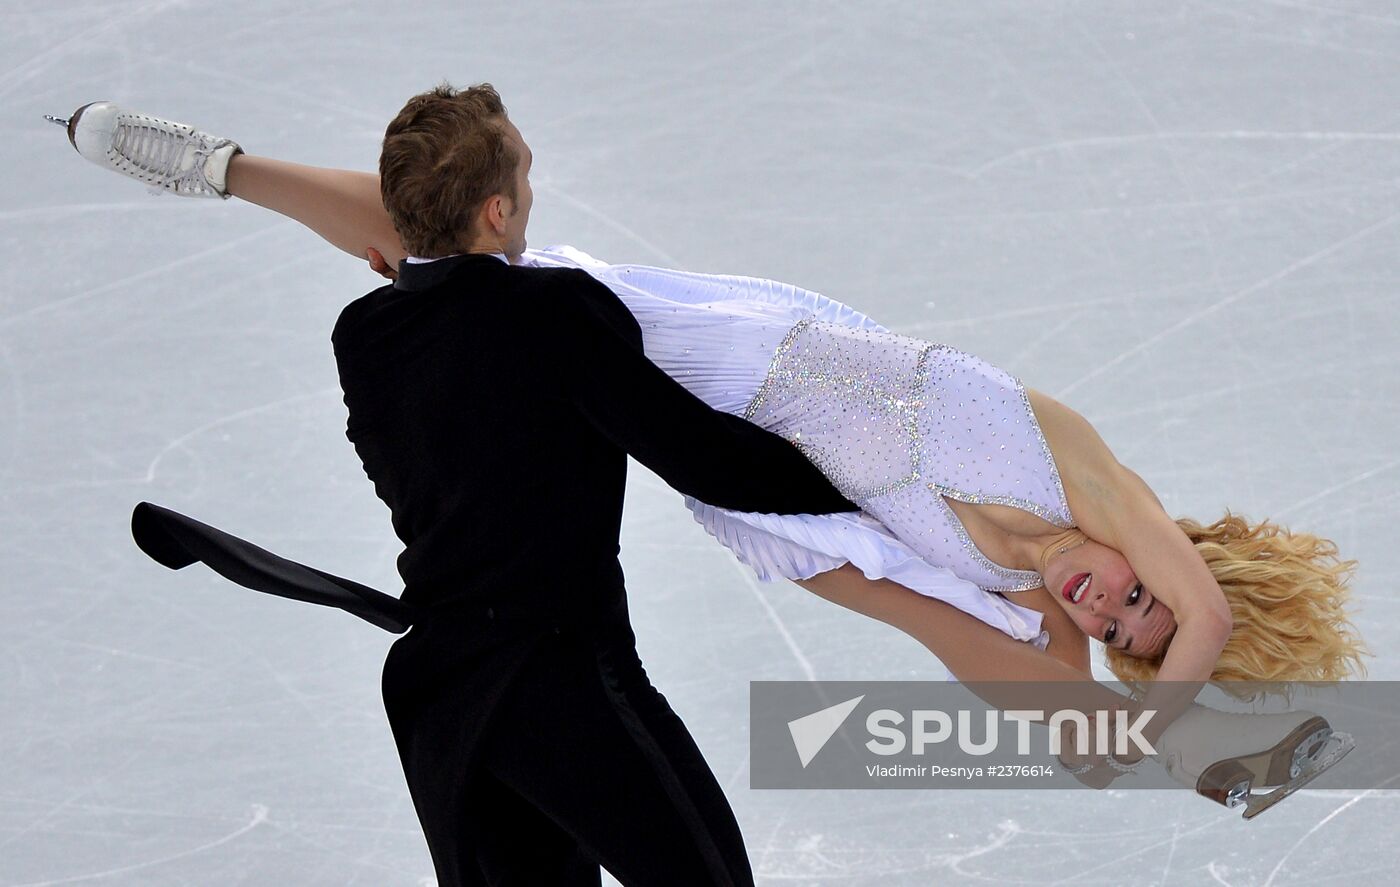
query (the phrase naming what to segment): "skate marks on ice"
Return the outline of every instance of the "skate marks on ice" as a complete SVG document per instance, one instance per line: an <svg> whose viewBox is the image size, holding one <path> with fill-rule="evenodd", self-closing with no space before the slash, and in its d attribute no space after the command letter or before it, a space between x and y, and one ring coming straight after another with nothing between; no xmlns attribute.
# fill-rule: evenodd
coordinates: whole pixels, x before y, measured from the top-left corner
<svg viewBox="0 0 1400 887"><path fill-rule="evenodd" d="M1393 528L1400 523L1396 451L1400 373L1395 214L1399 22L1387 3L1124 4L677 2L496 5L487 16L434 0L385 16L381 4L108 3L22 0L6 7L0 119L12 146L0 219L10 272L0 307L0 592L12 617L0 629L0 739L10 766L0 784L0 883L419 885L431 868L376 692L383 641L345 616L247 596L146 563L125 529L135 501L168 501L382 588L393 584L394 537L344 438L327 336L338 306L383 281L320 242L235 201L186 207L88 167L42 113L66 114L91 99L126 100L240 137L250 151L316 164L372 170L383 125L408 95L439 80L495 82L549 174L531 215L531 243L572 243L604 259L782 279L851 303L893 329L963 347L1070 401L1176 513L1207 517L1226 506L1326 533L1363 566L1355 586L1375 678L1400 678ZM756 792L745 786L749 679L940 679L944 671L917 642L784 583L756 583L696 526L675 492L647 485L634 462L622 546L642 658L727 787L762 884L1099 883L1271 885L1377 879L1396 866L1396 792L1302 791L1250 823L1187 792Z"/></svg>
<svg viewBox="0 0 1400 887"><path fill-rule="evenodd" d="M1133 356L1149 349L1163 340L1257 292L1264 289L1298 271L1311 265L1376 232L1388 229L1400 217L1400 213L1395 213L1338 240L1237 291L1194 312L1171 326L1152 335L1131 347L1107 359L1092 370L1056 392L1056 398L1068 398L1081 386L1099 377Z"/></svg>
<svg viewBox="0 0 1400 887"><path fill-rule="evenodd" d="M968 178L975 179L995 168L1044 154L1050 154L1087 148L1110 147L1115 148L1167 141L1234 141L1319 142L1331 145L1346 145L1364 142L1400 143L1400 132L1330 132L1324 131L1302 132L1235 131L1204 132L1162 132L1069 139L1022 148L992 159L966 172Z"/></svg>
<svg viewBox="0 0 1400 887"><path fill-rule="evenodd" d="M1275 885L1340 880L1374 882L1387 865L1368 865L1366 857L1336 847L1385 838L1384 819L1400 814L1396 792L1369 790L1354 792L1300 790L1269 817L1292 817L1291 823L1272 822L1266 835L1258 831L1270 818L1245 823L1238 815L1179 792L1123 792L1110 789L1083 803L1110 809L1127 827L1103 829L1100 818L1087 809L1070 810L1056 799L995 799L1004 792L988 792L981 800L990 807L1023 809L1024 815L969 828L960 824L966 817L946 800L960 793L930 793L931 799L900 808L905 823L918 821L917 837L897 842L862 839L862 829L875 833L870 824L837 819L818 831L781 821L761 845L749 842L759 884L813 884L870 887L881 884L1132 884L1173 886L1178 884ZM1048 809L1063 815L1055 824L1036 823L1036 813ZM1254 863L1249 851L1275 848Z"/></svg>
<svg viewBox="0 0 1400 887"><path fill-rule="evenodd" d="M127 876L134 876L143 870L197 855L236 840L248 832L266 822L268 818L268 809L261 805L254 805L249 821L228 834L209 842L187 850L110 869L51 880L35 881L11 885L9 887L46 887Z"/></svg>

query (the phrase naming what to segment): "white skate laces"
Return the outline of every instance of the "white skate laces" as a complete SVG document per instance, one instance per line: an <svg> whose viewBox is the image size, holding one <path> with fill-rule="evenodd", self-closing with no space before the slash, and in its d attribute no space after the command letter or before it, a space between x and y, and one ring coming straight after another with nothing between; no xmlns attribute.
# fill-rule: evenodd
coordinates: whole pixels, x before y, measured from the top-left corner
<svg viewBox="0 0 1400 887"><path fill-rule="evenodd" d="M142 181L158 194L162 191L190 197L229 198L226 183L228 162L235 154L242 153L241 146L229 139L216 137L184 124L130 111L110 102L97 102L81 107L67 125L70 140L80 155L103 167Z"/></svg>

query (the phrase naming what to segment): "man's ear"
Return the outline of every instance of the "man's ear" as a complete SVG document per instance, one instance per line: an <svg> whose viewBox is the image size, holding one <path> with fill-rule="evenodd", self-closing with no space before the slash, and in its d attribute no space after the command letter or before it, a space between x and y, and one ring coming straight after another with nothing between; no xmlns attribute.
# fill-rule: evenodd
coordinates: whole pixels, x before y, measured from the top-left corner
<svg viewBox="0 0 1400 887"><path fill-rule="evenodd" d="M500 213L503 220L508 219L514 215L517 208L514 201L508 196L504 195L497 195L494 199L498 200Z"/></svg>
<svg viewBox="0 0 1400 887"><path fill-rule="evenodd" d="M491 196L485 200L478 215L480 222L487 228L494 229L498 223L498 218L500 213L498 205L498 198Z"/></svg>
<svg viewBox="0 0 1400 887"><path fill-rule="evenodd" d="M505 222L514 211L509 198L504 195L493 195L486 200L486 219L496 233L503 233Z"/></svg>

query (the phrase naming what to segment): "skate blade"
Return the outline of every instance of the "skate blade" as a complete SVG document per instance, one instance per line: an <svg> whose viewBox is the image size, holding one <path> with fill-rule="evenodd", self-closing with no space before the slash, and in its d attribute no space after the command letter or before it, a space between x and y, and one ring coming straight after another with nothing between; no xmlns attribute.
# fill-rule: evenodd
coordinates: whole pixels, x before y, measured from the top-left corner
<svg viewBox="0 0 1400 887"><path fill-rule="evenodd" d="M1249 794L1242 818L1249 820L1274 806L1335 765L1355 747L1355 741L1349 733L1333 732L1327 739L1327 744L1319 755L1307 763L1299 774L1267 794Z"/></svg>
<svg viewBox="0 0 1400 887"><path fill-rule="evenodd" d="M1282 786L1301 774L1307 763L1322 754L1333 731L1324 718L1315 715L1291 730L1289 734L1273 746L1254 754L1224 759L1211 765L1201 773L1196 785L1198 794L1232 809L1244 803L1252 788Z"/></svg>
<svg viewBox="0 0 1400 887"><path fill-rule="evenodd" d="M76 150L75 130L82 115L89 107L102 102L92 102L79 107L68 120L50 115L44 115L47 120L65 126L70 143Z"/></svg>

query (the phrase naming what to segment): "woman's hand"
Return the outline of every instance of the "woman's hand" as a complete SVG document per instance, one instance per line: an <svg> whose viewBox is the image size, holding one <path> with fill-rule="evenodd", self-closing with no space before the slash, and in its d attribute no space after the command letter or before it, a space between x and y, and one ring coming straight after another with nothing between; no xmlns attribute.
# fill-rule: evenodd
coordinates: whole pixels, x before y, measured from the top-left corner
<svg viewBox="0 0 1400 887"><path fill-rule="evenodd" d="M1075 742L1077 729L1073 721L1065 721L1061 726L1061 753L1058 757L1059 763L1082 784L1097 789L1104 789L1124 772L1108 764L1106 756L1095 753L1097 730L1096 712L1086 712L1089 730L1088 743L1088 754L1077 755ZM1110 726L1108 731L1110 752L1114 747L1115 737L1112 731L1118 722L1117 711L1122 710L1131 715L1131 711L1116 703L1106 711ZM1128 754L1118 758L1121 765L1130 766L1141 760L1141 755L1130 745ZM1086 765L1090 768L1081 772L1072 772L1081 769Z"/></svg>
<svg viewBox="0 0 1400 887"><path fill-rule="evenodd" d="M389 265L380 252L372 246L366 249L366 255L371 269L383 277L390 280L396 280L398 275L397 271Z"/></svg>

